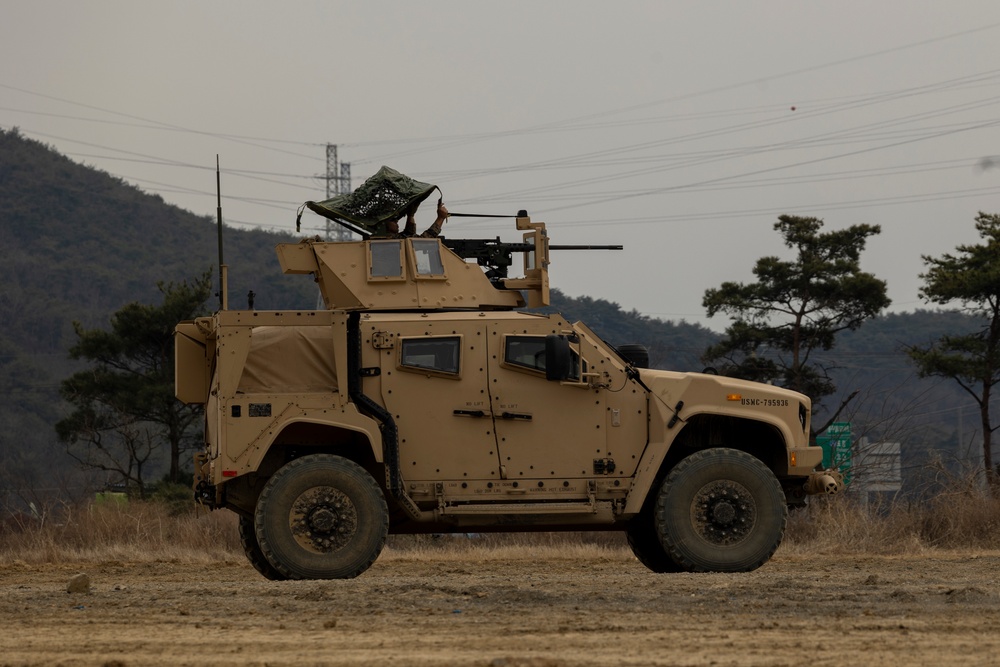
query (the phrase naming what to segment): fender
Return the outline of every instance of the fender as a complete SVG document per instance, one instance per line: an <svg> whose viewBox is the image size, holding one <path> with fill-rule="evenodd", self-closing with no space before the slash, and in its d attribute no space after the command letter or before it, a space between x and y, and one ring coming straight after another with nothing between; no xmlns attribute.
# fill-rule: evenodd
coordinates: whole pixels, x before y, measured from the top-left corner
<svg viewBox="0 0 1000 667"><path fill-rule="evenodd" d="M286 430L298 424L307 424L322 428L334 428L362 434L370 444L373 456L377 462L383 463L383 445L378 423L374 420L359 413L354 405L348 404L331 415L329 407L307 406L290 402L272 421L267 428L261 429L258 436L249 442L241 451L228 455L223 455L211 461L211 480L215 485L244 474L256 471L267 454Z"/></svg>
<svg viewBox="0 0 1000 667"><path fill-rule="evenodd" d="M781 475L786 472L807 475L820 463L822 452L817 448L808 446L809 415L801 413L810 403L807 397L770 386L721 376L696 373L684 373L642 369L641 378L651 391L649 441L638 464L632 488L624 510L626 514L639 512L659 474L672 444L682 430L684 423L696 416L728 417L765 424L774 429L784 445L786 470L774 472ZM674 409L680 404L681 408L675 414Z"/></svg>

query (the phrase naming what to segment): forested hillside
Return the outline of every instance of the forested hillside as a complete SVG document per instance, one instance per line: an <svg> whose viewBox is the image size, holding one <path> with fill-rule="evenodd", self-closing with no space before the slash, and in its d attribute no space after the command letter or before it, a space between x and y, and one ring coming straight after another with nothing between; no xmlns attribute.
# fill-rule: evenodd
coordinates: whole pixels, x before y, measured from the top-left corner
<svg viewBox="0 0 1000 667"><path fill-rule="evenodd" d="M654 368L688 371L700 371L705 367L700 358L706 347L717 338L718 334L702 326L685 322L671 322L648 317L636 311L624 311L618 304L588 297L570 298L556 290L552 290L551 307L542 310L560 312L572 322L582 321L602 337L614 345L633 344L642 344L649 350L650 366Z"/></svg>
<svg viewBox="0 0 1000 667"><path fill-rule="evenodd" d="M964 334L981 330L986 322L961 313L919 310L913 313L886 315L864 324L858 331L842 333L835 348L823 361L830 365L839 392L817 411L821 420L851 392L859 392L839 420L852 423L853 435L901 442L904 484L912 491L918 491L949 475L966 475L982 466L981 442L978 409L972 398L953 381L936 378L920 379L905 351L909 346L929 344L944 334Z"/></svg>
<svg viewBox="0 0 1000 667"><path fill-rule="evenodd" d="M111 314L129 302L159 303L157 283L189 280L208 270L217 271L216 220L191 214L110 175L76 163L37 142L10 132L0 134L0 339L0 421L0 495L32 495L80 488L81 480L54 433L53 424L66 412L58 394L59 382L77 368L66 353L76 341L72 322L78 321L88 328L107 327ZM584 319L612 341L644 343L650 347L652 361L660 367L699 368L697 357L712 335L709 330L694 325L669 323L622 311L616 304L588 299L572 299L553 291L554 306L572 319ZM256 293L255 308L313 308L317 297L314 284L301 276L282 276L273 250L276 243L295 240L290 236L226 228L225 259L230 268L230 304L241 308L250 289Z"/></svg>
<svg viewBox="0 0 1000 667"><path fill-rule="evenodd" d="M58 394L59 382L74 369L66 352L75 341L74 320L88 328L105 327L112 313L129 302L159 303L158 282L179 282L218 268L215 222L170 205L110 175L76 163L42 145L11 132L0 132L0 396L0 494L4 487L56 490L67 485L72 468L55 437L53 425L63 411ZM272 248L290 238L265 232L225 230L226 263L230 265L230 303L245 304L248 290L255 290L257 308L301 308L315 305L316 289L308 280L295 280L282 275Z"/></svg>
<svg viewBox="0 0 1000 667"><path fill-rule="evenodd" d="M840 334L835 348L818 359L834 380L839 392L815 405L815 423L825 423L851 394L857 392L836 420L850 423L854 437L897 441L902 444L902 464L905 487L918 492L943 475L961 475L981 464L981 435L976 404L952 381L933 378L920 379L905 350L912 345L926 345L944 334L966 333L979 330L985 323L960 313L920 310L913 313L886 315L865 323L859 330ZM555 294L552 305L572 320L582 319L612 344L640 343L649 347L651 367L678 370L701 370L705 365L699 357L720 335L714 331L687 323L664 322L622 310L615 304L587 298L571 299Z"/></svg>
<svg viewBox="0 0 1000 667"><path fill-rule="evenodd" d="M74 320L88 328L105 327L112 313L129 302L159 303L158 282L187 281L217 266L216 227L213 218L194 215L103 172L76 163L37 142L20 137L16 132L0 132L0 394L0 502L13 497L29 499L63 491L82 492L83 482L55 436L53 424L66 413L58 394L59 382L76 369L66 352L75 341ZM944 332L967 331L976 323L953 313L920 312L879 318L842 337L827 359L841 393L818 407L819 419L828 414L848 392L859 391L842 418L855 423L855 433L904 441L904 466L919 472L937 455L951 461L961 457L974 435L975 419L969 400L948 383L918 379L904 352L905 346L927 342ZM657 320L600 299L570 298L554 290L551 305L572 321L582 320L613 344L640 343L649 347L652 367L701 371L701 354L719 335L695 324ZM226 229L226 260L230 267L230 303L242 307L249 289L255 291L257 309L314 307L316 287L301 276L282 276L273 249L275 244L295 239L272 233Z"/></svg>

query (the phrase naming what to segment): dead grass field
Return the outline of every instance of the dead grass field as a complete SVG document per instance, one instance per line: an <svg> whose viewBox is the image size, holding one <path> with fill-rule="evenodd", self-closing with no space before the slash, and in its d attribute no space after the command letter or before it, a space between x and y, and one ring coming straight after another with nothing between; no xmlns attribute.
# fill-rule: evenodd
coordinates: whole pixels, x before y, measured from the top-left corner
<svg viewBox="0 0 1000 667"><path fill-rule="evenodd" d="M62 564L5 563L0 568L0 665L479 665L490 667L589 665L836 665L995 665L1000 654L1000 552L940 552L901 556L809 556L781 552L766 566L750 574L651 574L622 549L540 547L527 550L436 549L437 553L387 550L372 569L354 581L269 582L243 563L226 557L218 562L99 561ZM91 576L90 593L67 594L67 581L80 570Z"/></svg>
<svg viewBox="0 0 1000 667"><path fill-rule="evenodd" d="M552 667L574 665L837 665L996 665L1000 659L1000 553L990 503L979 503L977 518L952 501L952 510L936 517L924 511L883 516L859 511L843 503L792 517L786 542L768 564L752 573L655 575L639 564L616 535L460 538L395 538L372 568L356 580L273 582L261 578L245 561L235 535L234 515L220 511L201 518L171 516L153 507L87 508L46 526L7 526L0 539L0 665L468 665L488 667ZM67 593L69 579L80 571L90 575L89 593Z"/></svg>

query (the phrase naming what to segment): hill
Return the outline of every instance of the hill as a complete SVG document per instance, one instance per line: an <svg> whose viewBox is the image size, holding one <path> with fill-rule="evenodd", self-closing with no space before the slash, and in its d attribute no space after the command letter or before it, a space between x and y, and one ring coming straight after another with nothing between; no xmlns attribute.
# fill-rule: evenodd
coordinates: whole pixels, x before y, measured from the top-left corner
<svg viewBox="0 0 1000 667"><path fill-rule="evenodd" d="M59 382L76 369L66 352L75 341L74 320L89 328L105 327L112 313L129 302L158 303L157 282L180 282L217 268L216 221L178 208L111 175L74 162L42 144L20 136L16 131L0 132L0 346L0 468L0 502L82 488L82 482L55 436L53 425L65 411L58 394ZM817 408L817 419L824 419L849 391L861 392L842 418L853 422L856 434L904 440L904 467L921 472L937 456L956 461L975 453L974 415L968 399L949 383L918 379L905 354L905 346L928 341L946 331L963 331L976 324L956 313L919 312L881 317L839 338L837 346L825 359L842 393ZM569 297L553 289L551 308L573 321L582 320L612 344L638 343L648 347L652 367L680 370L701 370L700 355L719 335L700 325L654 319L603 300ZM230 304L242 306L249 290L255 291L257 309L314 308L316 291L310 280L282 275L272 248L278 243L297 240L287 235L226 228L225 235L226 260L230 267Z"/></svg>
<svg viewBox="0 0 1000 667"><path fill-rule="evenodd" d="M986 324L983 320L958 312L918 310L912 313L885 315L864 324L858 331L842 333L834 350L820 360L829 365L839 392L818 412L821 419L852 391L860 392L839 420L850 422L855 438L884 439L901 443L904 486L912 493L927 490L948 475L963 476L982 465L978 406L954 381L937 378L920 378L906 354L906 349L915 345L925 346L945 334L967 333L979 330ZM994 415L1000 408L1000 401L993 400Z"/></svg>
<svg viewBox="0 0 1000 667"><path fill-rule="evenodd" d="M552 290L551 306L541 310L561 313L571 321L582 321L612 345L642 344L649 350L650 368L686 371L699 371L705 367L699 359L707 347L718 339L718 334L702 326L685 322L664 321L646 316L634 310L625 312L617 303L587 297L571 298L557 290Z"/></svg>
<svg viewBox="0 0 1000 667"><path fill-rule="evenodd" d="M0 384L4 400L0 406L0 494L28 488L42 494L70 485L70 463L57 441L52 427L62 412L58 391L59 382L75 368L67 357L67 349L75 342L74 320L89 328L106 327L111 314L129 302L159 302L158 282L180 282L214 269L218 262L216 222L207 217L193 215L108 174L74 162L39 143L20 136L16 131L0 132ZM257 308L306 308L315 306L316 289L308 280L292 280L281 274L273 249L275 244L293 239L265 231L225 230L226 261L230 266L230 303L244 303L247 291L255 290Z"/></svg>
<svg viewBox="0 0 1000 667"><path fill-rule="evenodd" d="M111 314L129 302L158 303L157 282L180 282L217 268L216 223L212 218L193 214L106 173L75 162L40 143L13 132L0 132L0 286L0 392L6 399L0 406L0 500L59 492L82 485L52 428L65 409L58 395L59 382L77 368L66 354L75 341L74 320L89 328L107 327ZM277 243L297 240L287 235L227 228L225 232L225 259L230 268L229 295L232 306L244 305L248 290L256 292L256 309L312 309L317 296L311 281L282 275L273 250ZM669 323L622 311L618 305L590 299L571 299L554 290L554 308L594 324L601 333L616 342L640 342L650 347L654 364L696 368L698 355L712 333L694 325Z"/></svg>

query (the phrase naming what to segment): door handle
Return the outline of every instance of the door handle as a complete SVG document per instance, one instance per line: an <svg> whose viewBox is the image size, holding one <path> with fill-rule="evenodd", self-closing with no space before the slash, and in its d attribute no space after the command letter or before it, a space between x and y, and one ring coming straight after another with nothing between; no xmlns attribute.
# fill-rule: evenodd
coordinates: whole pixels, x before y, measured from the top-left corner
<svg viewBox="0 0 1000 667"><path fill-rule="evenodd" d="M488 416L483 410L471 410L455 409L453 411L453 415L460 416L464 416L475 417L480 418Z"/></svg>
<svg viewBox="0 0 1000 667"><path fill-rule="evenodd" d="M532 420L532 415L523 413L503 412L501 415L502 418L506 420L521 420L528 421Z"/></svg>

